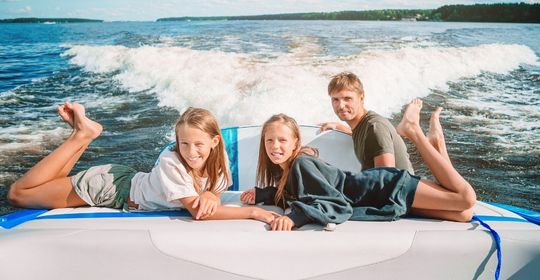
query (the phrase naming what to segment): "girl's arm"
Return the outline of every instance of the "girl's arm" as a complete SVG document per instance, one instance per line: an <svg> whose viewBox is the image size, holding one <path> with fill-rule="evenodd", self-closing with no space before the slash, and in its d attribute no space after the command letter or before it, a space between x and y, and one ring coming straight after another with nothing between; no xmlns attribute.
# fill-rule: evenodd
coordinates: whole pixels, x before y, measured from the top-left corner
<svg viewBox="0 0 540 280"><path fill-rule="evenodd" d="M198 219L213 215L216 212L217 208L220 204L220 199L221 193L216 193L208 191L204 191L201 195L197 196L192 205L194 209L195 208L199 208L195 217Z"/></svg>
<svg viewBox="0 0 540 280"><path fill-rule="evenodd" d="M256 207L237 207L217 206L215 213L212 215L208 215L201 217L197 217L198 209L194 205L195 200L199 197L196 196L194 197L186 197L179 200L182 204L191 214L194 219L201 220L216 220L239 219L253 219L261 221L267 223L271 223L274 219L274 218L279 216L278 214L273 212L269 211Z"/></svg>

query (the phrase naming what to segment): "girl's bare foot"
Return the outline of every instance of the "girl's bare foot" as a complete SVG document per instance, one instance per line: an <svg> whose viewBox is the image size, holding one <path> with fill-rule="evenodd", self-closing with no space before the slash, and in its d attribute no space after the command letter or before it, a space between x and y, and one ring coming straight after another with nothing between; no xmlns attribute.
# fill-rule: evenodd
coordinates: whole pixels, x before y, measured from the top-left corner
<svg viewBox="0 0 540 280"><path fill-rule="evenodd" d="M437 107L431 116L429 130L426 136L428 140L435 149L446 159L450 161L446 147L444 135L442 126L441 126L439 117L442 110L442 107Z"/></svg>
<svg viewBox="0 0 540 280"><path fill-rule="evenodd" d="M74 127L73 120L74 122L73 112L71 108L72 106L73 105L69 102L67 101L62 105L57 106L57 110L59 115L62 119L63 121L67 123L73 128Z"/></svg>
<svg viewBox="0 0 540 280"><path fill-rule="evenodd" d="M442 109L441 107L437 107L433 113L432 113L429 124L429 129L426 135L429 141L432 145L433 147L439 151L440 151L440 141L444 142L444 137L442 127L439 120L439 116Z"/></svg>
<svg viewBox="0 0 540 280"><path fill-rule="evenodd" d="M413 99L408 105L403 117L401 121L396 128L397 132L402 136L408 138L414 142L416 139L419 133L423 134L423 133L419 124L420 120L420 111L422 107L422 100L418 99Z"/></svg>
<svg viewBox="0 0 540 280"><path fill-rule="evenodd" d="M85 108L80 104L76 103L72 103L71 108L73 112L73 123L74 135L81 137L90 139L92 140L98 137L101 133L103 129L100 124L86 117L85 112Z"/></svg>

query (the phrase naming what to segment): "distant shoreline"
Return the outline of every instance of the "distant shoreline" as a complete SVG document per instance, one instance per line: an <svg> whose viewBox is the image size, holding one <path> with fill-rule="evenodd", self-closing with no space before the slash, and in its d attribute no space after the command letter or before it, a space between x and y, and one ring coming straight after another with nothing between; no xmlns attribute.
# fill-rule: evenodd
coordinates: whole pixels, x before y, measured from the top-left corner
<svg viewBox="0 0 540 280"><path fill-rule="evenodd" d="M204 17L181 17L161 18L156 21L196 21L219 20L353 20L384 21L432 21L455 22L496 22L519 23L540 23L540 4L514 3L516 4L486 4L464 5L447 5L434 9L391 9L359 11L345 11L322 13L301 13L279 14L244 16L226 16Z"/></svg>
<svg viewBox="0 0 540 280"><path fill-rule="evenodd" d="M46 24L67 23L73 23L92 22L96 22L100 23L105 21L102 20L96 19L70 18L15 18L13 19L2 19L1 18L0 23L39 23Z"/></svg>
<svg viewBox="0 0 540 280"><path fill-rule="evenodd" d="M392 9L357 11L321 12L303 13L275 14L261 15L239 16L222 16L194 17L190 16L159 18L155 22L176 21L200 21L255 20L333 20L338 21L342 20L365 21L431 21L454 22L489 22L512 23L540 23L540 4L514 3L502 3L498 4L451 5L447 5L434 9ZM13 19L1 19L0 23L40 23L44 24L65 23L98 22L104 22L104 20L96 19L68 18L15 18Z"/></svg>

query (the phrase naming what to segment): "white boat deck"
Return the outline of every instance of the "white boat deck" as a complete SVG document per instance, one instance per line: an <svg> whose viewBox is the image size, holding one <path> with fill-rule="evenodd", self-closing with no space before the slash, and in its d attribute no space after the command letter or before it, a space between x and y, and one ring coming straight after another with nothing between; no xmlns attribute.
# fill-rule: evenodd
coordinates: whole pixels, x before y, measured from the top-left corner
<svg viewBox="0 0 540 280"><path fill-rule="evenodd" d="M250 220L216 221L195 221L185 216L163 216L158 217L39 219L26 222L10 230L0 230L0 269L4 279L72 279L75 274L78 279L103 279L122 277L133 279L162 279L176 276L183 279L389 279L492 279L497 263L495 245L492 235L477 222L465 223L409 218L393 222L364 222L350 221L337 226L334 231L325 231L322 226L308 225L291 232L270 232L264 223ZM503 265L500 278L535 279L540 266L540 228L510 212L484 203L478 203L475 212L487 219L501 219L487 222L502 236ZM54 209L43 216L95 212L119 212L118 210L98 208ZM231 192L224 196L224 203L236 202L240 192Z"/></svg>
<svg viewBox="0 0 540 280"><path fill-rule="evenodd" d="M89 207L53 210L9 229L0 228L0 279L124 279L354 279L493 279L498 261L495 241L491 233L477 222L461 223L428 219L408 218L393 222L369 222L351 221L338 225L334 231L325 231L322 226L308 225L291 232L271 232L264 223L252 220L206 221L195 221L181 212L154 217L129 217L89 218L75 217L91 213L99 213L111 216L125 214L119 210ZM540 227L502 208L478 202L474 213L488 223L501 237L502 258L501 279L540 279ZM350 139L339 133L333 132L318 135L308 127L305 139L309 144L321 148L321 158L354 171L360 167L350 151ZM254 186L254 162L259 128L250 127L237 135L243 149L237 151L239 189ZM221 197L224 205L240 205L238 192L228 192ZM280 211L276 206L269 208Z"/></svg>

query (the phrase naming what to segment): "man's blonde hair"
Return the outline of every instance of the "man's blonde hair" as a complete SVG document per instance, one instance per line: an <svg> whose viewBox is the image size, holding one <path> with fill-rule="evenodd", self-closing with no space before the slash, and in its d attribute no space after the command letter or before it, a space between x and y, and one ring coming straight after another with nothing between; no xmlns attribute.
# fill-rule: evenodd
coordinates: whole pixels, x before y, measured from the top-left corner
<svg viewBox="0 0 540 280"><path fill-rule="evenodd" d="M350 72L342 72L332 77L332 78L328 85L328 96L335 92L338 92L344 90L349 90L355 92L359 94L359 96L363 96L364 94L363 86L359 78L354 74Z"/></svg>

